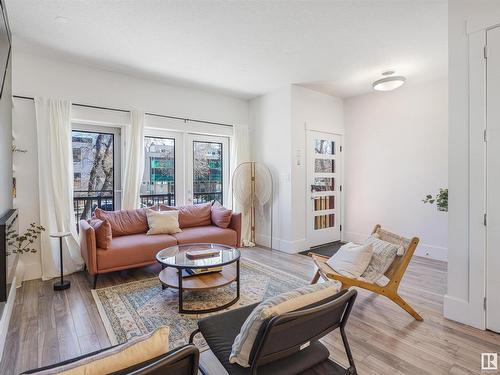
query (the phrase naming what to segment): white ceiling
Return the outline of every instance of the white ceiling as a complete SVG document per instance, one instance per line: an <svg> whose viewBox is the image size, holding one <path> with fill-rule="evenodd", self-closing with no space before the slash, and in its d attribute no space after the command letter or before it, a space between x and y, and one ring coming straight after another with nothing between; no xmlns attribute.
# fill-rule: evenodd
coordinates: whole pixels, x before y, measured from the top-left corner
<svg viewBox="0 0 500 375"><path fill-rule="evenodd" d="M155 0L118 1L106 0L6 0L9 17L15 43L63 58L147 78L219 91L245 98L249 98L292 83L298 84L341 97L350 97L371 91L371 82L379 78L382 72L390 69L407 76L409 84L447 76L447 0L419 0L283 1ZM68 23L54 22L57 16L68 17Z"/></svg>

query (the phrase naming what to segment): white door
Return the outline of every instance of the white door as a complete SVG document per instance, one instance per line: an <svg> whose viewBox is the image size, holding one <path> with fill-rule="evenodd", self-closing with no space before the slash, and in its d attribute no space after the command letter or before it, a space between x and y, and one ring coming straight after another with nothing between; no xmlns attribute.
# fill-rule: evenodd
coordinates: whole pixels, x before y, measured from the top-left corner
<svg viewBox="0 0 500 375"><path fill-rule="evenodd" d="M224 137L211 136L188 134L185 145L186 155L186 204L197 204L212 201L218 201L222 204L227 204L229 184L229 165L228 138Z"/></svg>
<svg viewBox="0 0 500 375"><path fill-rule="evenodd" d="M341 182L342 170L341 154L342 146L342 139L340 135L312 131L308 131L307 141L307 242L309 247L316 246L340 240L341 238L341 218L340 214L342 181Z"/></svg>
<svg viewBox="0 0 500 375"><path fill-rule="evenodd" d="M486 277L486 322L487 328L500 333L500 299L498 295L500 288L500 176L500 28L495 28L487 31L488 57L486 61L487 65L487 132L488 136L487 149L487 213L488 217L487 234Z"/></svg>

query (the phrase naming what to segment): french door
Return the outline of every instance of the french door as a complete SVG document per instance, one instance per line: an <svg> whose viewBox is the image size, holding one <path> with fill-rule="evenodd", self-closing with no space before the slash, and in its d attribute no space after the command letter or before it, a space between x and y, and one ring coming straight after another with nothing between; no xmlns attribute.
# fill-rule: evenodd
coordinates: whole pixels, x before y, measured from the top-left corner
<svg viewBox="0 0 500 375"><path fill-rule="evenodd" d="M340 199L342 186L341 185L342 168L341 157L342 137L338 135L314 131L308 131L307 138L307 219L307 243L309 247L317 246L323 244L340 240L340 223L341 219L340 215L341 203Z"/></svg>
<svg viewBox="0 0 500 375"><path fill-rule="evenodd" d="M487 67L487 144L487 214L488 219L487 228L486 279L486 327L500 333L500 299L497 294L500 289L500 237L500 184L500 28L495 28L487 31L488 57L486 61Z"/></svg>
<svg viewBox="0 0 500 375"><path fill-rule="evenodd" d="M224 137L210 136L191 134L187 134L185 145L185 159L186 163L185 168L186 176L185 195L187 204L198 204L213 201L218 201L222 204L227 203L229 184L229 165L228 138Z"/></svg>

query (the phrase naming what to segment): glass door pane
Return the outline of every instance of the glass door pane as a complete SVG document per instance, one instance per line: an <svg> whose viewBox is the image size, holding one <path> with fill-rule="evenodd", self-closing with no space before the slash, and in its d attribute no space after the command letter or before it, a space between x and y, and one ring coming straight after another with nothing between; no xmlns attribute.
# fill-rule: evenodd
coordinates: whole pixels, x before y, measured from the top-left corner
<svg viewBox="0 0 500 375"><path fill-rule="evenodd" d="M339 135L313 131L309 131L307 135L308 156L307 173L307 177L309 189L309 193L307 207L307 242L309 246L316 246L335 241L340 240L340 221L341 219L339 215L341 206L340 196L342 188L341 185L341 153L342 155L341 138Z"/></svg>
<svg viewBox="0 0 500 375"><path fill-rule="evenodd" d="M146 207L152 206L156 204L165 204L171 206L176 205L175 194L175 138L166 138L146 136L144 142L145 151L144 172L142 181L140 194L141 206Z"/></svg>
<svg viewBox="0 0 500 375"><path fill-rule="evenodd" d="M218 142L198 141L193 141L193 203L196 204L212 201L218 201L223 203L224 173L223 164L223 144Z"/></svg>
<svg viewBox="0 0 500 375"><path fill-rule="evenodd" d="M74 208L76 221L89 219L96 208L100 208L104 210L115 210L115 174L114 162L115 134L109 133L74 130L72 136L74 183Z"/></svg>

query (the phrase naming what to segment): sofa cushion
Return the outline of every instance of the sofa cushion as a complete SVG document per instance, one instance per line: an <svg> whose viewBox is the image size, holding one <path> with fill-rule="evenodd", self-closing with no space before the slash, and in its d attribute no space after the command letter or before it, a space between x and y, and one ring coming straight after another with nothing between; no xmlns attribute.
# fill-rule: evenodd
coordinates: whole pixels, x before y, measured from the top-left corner
<svg viewBox="0 0 500 375"><path fill-rule="evenodd" d="M211 224L211 210L212 202L208 202L208 203L192 205L182 206L176 207L179 212L179 223L181 229L193 227L204 226Z"/></svg>
<svg viewBox="0 0 500 375"><path fill-rule="evenodd" d="M133 338L124 344L113 347L107 350L101 351L94 355L86 356L78 361L74 361L57 366L30 373L41 375L57 374L72 375L99 374L109 374L129 367L139 363L144 362L162 355L168 352L169 343L169 327L163 326L153 332L143 336Z"/></svg>
<svg viewBox="0 0 500 375"><path fill-rule="evenodd" d="M97 219L91 219L89 223L94 229L96 242L96 246L103 249L108 249L111 243L112 239L112 231L110 223L107 219L102 220L95 218Z"/></svg>
<svg viewBox="0 0 500 375"><path fill-rule="evenodd" d="M146 210L149 229L146 235L167 234L171 234L181 232L179 225L178 217L179 211L157 211L148 209Z"/></svg>
<svg viewBox="0 0 500 375"><path fill-rule="evenodd" d="M111 244L107 250L97 249L97 264L99 270L104 270L130 266L136 264L142 264L155 261L157 252L165 248L176 245L177 241L173 236L166 234L160 234L148 237L145 233L137 234L113 238Z"/></svg>
<svg viewBox="0 0 500 375"><path fill-rule="evenodd" d="M231 246L237 246L237 232L231 229L226 229L211 225L203 226L189 228L185 228L182 232L171 235L176 238L179 244L196 243L214 243L223 244Z"/></svg>
<svg viewBox="0 0 500 375"><path fill-rule="evenodd" d="M148 229L147 218L145 209L126 210L114 211L107 211L97 208L95 211L95 217L102 220L107 219L111 226L113 237L142 233L146 233Z"/></svg>
<svg viewBox="0 0 500 375"><path fill-rule="evenodd" d="M212 205L211 210L211 220L213 224L221 228L226 228L229 226L231 219L232 214L232 210L227 209L222 205L218 202L216 202Z"/></svg>

